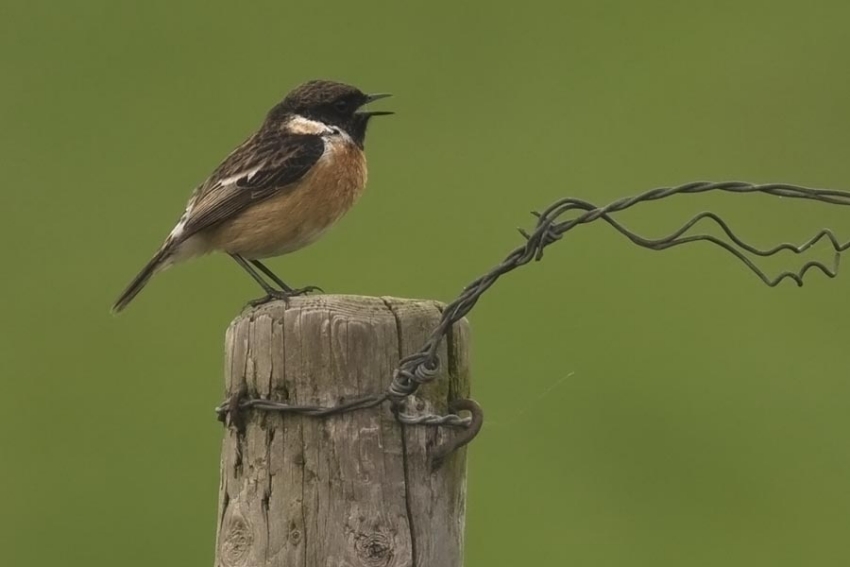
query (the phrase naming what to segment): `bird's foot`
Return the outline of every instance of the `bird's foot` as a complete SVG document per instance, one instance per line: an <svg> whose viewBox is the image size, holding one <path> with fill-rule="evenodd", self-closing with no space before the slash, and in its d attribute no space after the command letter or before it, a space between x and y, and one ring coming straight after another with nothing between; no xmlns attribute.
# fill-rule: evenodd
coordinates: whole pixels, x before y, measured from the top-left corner
<svg viewBox="0 0 850 567"><path fill-rule="evenodd" d="M301 288L284 291L282 290L270 290L265 296L248 302L248 305L252 307L256 307L275 300L283 300L288 306L288 300L293 297L304 295L315 291L324 292L320 287L311 285Z"/></svg>
<svg viewBox="0 0 850 567"><path fill-rule="evenodd" d="M288 292L289 297L293 297L297 296L304 295L314 292L324 293L324 290L318 286L310 285L304 287L292 290L293 291Z"/></svg>

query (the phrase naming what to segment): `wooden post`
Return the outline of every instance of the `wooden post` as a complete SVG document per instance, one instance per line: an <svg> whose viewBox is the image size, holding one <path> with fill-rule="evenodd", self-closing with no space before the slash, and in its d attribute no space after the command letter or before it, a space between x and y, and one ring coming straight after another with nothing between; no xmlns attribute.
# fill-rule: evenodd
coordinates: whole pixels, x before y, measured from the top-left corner
<svg viewBox="0 0 850 567"><path fill-rule="evenodd" d="M215 567L461 567L465 508L465 448L453 453L441 468L432 473L428 460L432 452L457 431L425 426L400 426L386 404L374 408L322 418L247 410L241 432L229 427L223 441ZM245 312L228 328L226 344L226 395L245 389L247 395L295 404L333 405L360 396L385 391L400 358L419 349L440 318L441 303L389 298L324 295L268 304ZM456 325L440 349L442 375L419 390L410 407L421 412L446 413L448 401L469 395L468 326L465 320Z"/></svg>

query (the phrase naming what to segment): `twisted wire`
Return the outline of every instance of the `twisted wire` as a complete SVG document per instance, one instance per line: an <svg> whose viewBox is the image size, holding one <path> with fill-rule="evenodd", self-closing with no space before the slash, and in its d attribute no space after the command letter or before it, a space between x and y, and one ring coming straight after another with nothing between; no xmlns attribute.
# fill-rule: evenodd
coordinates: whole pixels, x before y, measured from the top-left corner
<svg viewBox="0 0 850 567"><path fill-rule="evenodd" d="M736 181L722 182L694 182L675 187L656 188L635 196L622 198L602 208L580 199L572 198L560 199L539 213L533 213L537 218L535 229L530 233L520 229L526 243L510 252L502 262L467 286L456 299L444 309L441 320L420 350L402 360L389 388L389 397L396 403L413 394L424 381L416 371L424 365L431 367L438 364L437 348L451 326L469 313L483 294L503 275L534 260L541 261L545 248L561 239L565 233L574 228L601 219L638 246L653 250L664 250L677 246L702 241L711 243L732 254L769 286L774 287L785 279L790 279L802 287L804 275L813 268L832 278L837 275L840 253L850 247L850 241L841 243L830 229L824 229L802 244L782 243L768 249L760 249L747 243L733 232L729 225L715 213L705 212L696 215L670 234L656 239L645 238L616 221L611 215L639 204L658 200L681 194L693 194L717 191L742 194L747 193L760 193L771 196L814 200L829 204L850 205L850 191L815 189L785 184L766 184L758 185ZM835 253L832 268L817 261L809 261L797 271L784 271L773 278L768 277L744 252L767 258L785 250L801 254L823 239L828 239ZM711 220L726 234L730 243L708 234L682 236L703 219ZM572 211L580 212L575 218L559 222L558 218Z"/></svg>
<svg viewBox="0 0 850 567"><path fill-rule="evenodd" d="M373 407L390 400L397 420L408 425L467 427L473 432L463 442L468 442L480 428L482 416L477 405L469 399L456 407L472 413L472 417L462 418L455 414L441 415L415 415L403 412L402 403L424 384L440 376L441 362L436 352L452 326L470 312L484 293L502 276L532 261L541 261L544 249L562 238L565 233L579 226L602 220L634 244L647 249L659 251L696 242L708 242L726 251L739 260L765 284L773 288L787 278L802 286L807 273L815 268L831 279L837 275L841 253L850 247L850 242L841 242L830 229L822 229L803 244L781 243L768 249L761 249L748 243L738 236L722 218L713 212L702 212L689 219L679 228L663 237L652 239L646 238L626 227L610 215L643 204L679 195L699 194L714 191L736 194L758 193L772 197L811 200L834 205L850 205L850 192L840 190L816 189L780 183L754 184L738 181L714 182L698 181L674 187L659 187L634 196L619 199L603 207L575 198L562 198L535 215L538 220L531 233L519 229L526 243L512 250L500 263L465 287L457 298L443 309L440 321L419 350L401 360L387 391L330 407L289 405L268 400L241 400L237 408L298 413L318 417ZM785 250L800 255L822 240L828 241L834 252L832 265L828 266L818 261L809 261L796 271L783 271L771 278L745 254L768 258ZM728 241L709 234L686 234L702 220L710 221L724 233ZM557 220L572 211L576 213L575 217L562 221ZM226 403L216 409L220 415L228 411Z"/></svg>

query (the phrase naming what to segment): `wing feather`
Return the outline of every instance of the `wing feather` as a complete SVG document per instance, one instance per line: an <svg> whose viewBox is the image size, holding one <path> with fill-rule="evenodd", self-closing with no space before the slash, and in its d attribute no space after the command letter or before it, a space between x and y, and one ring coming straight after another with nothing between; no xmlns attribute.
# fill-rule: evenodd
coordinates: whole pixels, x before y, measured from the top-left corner
<svg viewBox="0 0 850 567"><path fill-rule="evenodd" d="M206 182L197 188L189 203L180 235L181 240L228 218L246 208L282 191L292 190L294 184L304 176L322 156L326 147L320 135L313 134L283 134L276 132L265 134L261 132L250 138L231 153L213 173Z"/></svg>

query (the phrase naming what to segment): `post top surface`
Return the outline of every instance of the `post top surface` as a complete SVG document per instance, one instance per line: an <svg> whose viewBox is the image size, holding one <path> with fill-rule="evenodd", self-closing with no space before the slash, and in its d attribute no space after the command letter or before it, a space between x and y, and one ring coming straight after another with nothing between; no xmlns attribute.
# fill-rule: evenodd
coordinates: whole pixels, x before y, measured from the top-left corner
<svg viewBox="0 0 850 567"><path fill-rule="evenodd" d="M323 311L344 314L351 314L367 312L381 313L389 313L400 310L436 309L440 312L445 307L444 303L435 300L423 299L400 298L389 296L376 297L372 296L337 294L322 294L318 295L293 297L286 301L280 300L274 301L255 307L247 307L235 318L234 322L247 318L254 318L265 315L274 318L282 317L285 311Z"/></svg>

